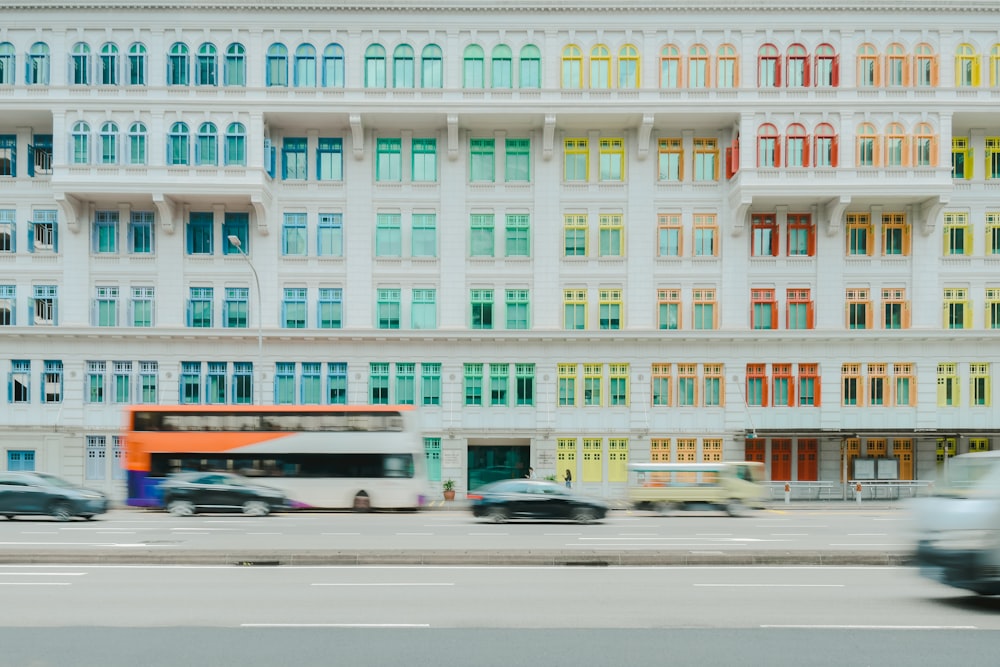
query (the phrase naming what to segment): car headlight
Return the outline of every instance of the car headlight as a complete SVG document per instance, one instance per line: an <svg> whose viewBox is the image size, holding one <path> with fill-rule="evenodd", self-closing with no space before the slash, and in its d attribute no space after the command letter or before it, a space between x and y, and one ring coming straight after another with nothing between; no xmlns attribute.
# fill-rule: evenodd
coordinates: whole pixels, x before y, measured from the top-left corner
<svg viewBox="0 0 1000 667"><path fill-rule="evenodd" d="M939 548L949 550L986 550L1000 545L1000 531L992 529L972 529L964 530L943 531L934 536L932 543Z"/></svg>

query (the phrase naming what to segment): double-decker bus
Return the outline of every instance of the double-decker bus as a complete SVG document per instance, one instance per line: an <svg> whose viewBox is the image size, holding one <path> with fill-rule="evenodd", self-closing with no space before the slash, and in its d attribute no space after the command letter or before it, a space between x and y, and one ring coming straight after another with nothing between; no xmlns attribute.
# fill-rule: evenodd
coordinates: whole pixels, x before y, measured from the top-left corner
<svg viewBox="0 0 1000 667"><path fill-rule="evenodd" d="M234 472L285 491L293 508L389 509L417 509L427 502L429 491L424 450L412 406L216 406L196 405L158 406L143 405L126 407L124 431L128 505L155 508L163 503L157 487L170 473L203 470Z"/></svg>

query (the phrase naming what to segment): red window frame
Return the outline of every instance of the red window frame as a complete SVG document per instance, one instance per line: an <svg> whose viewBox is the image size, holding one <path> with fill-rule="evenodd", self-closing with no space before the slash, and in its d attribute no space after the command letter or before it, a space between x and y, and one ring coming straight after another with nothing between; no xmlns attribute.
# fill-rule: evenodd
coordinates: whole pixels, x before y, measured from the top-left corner
<svg viewBox="0 0 1000 667"><path fill-rule="evenodd" d="M797 404L801 407L817 407L821 406L821 387L818 363L800 363L798 366L798 379L800 384L803 379L813 379L813 405L802 405L801 400L802 396L801 391L797 391ZM800 389L799 383L796 390Z"/></svg>
<svg viewBox="0 0 1000 667"><path fill-rule="evenodd" d="M815 132L812 138L813 150L812 149L813 164L817 163L816 156L820 155L819 141L825 139L831 139L830 167L838 167L839 145L839 139L832 125L825 123L821 123L815 128Z"/></svg>
<svg viewBox="0 0 1000 667"><path fill-rule="evenodd" d="M777 315L777 305L774 289L751 289L751 328L755 330L772 330L778 328ZM769 306L770 312L770 326L764 327L758 327L756 319L757 305L764 305Z"/></svg>
<svg viewBox="0 0 1000 667"><path fill-rule="evenodd" d="M792 320L790 313L790 305L806 303L807 313L806 329L814 329L814 309L811 297L811 289L805 288L789 288L786 292L786 328L790 328L789 324Z"/></svg>
<svg viewBox="0 0 1000 667"><path fill-rule="evenodd" d="M762 213L751 215L751 256L758 257L777 257L779 253L779 230L775 214L771 213ZM759 230L769 230L770 234L769 241L769 254L757 253L758 248L756 241L756 232ZM764 249L763 245L760 249Z"/></svg>
<svg viewBox="0 0 1000 667"><path fill-rule="evenodd" d="M772 395L775 407L791 407L795 405L795 395L796 381L792 372L792 366L789 362L780 364L776 363L772 365ZM776 388L778 380L785 380L788 388L787 402L778 403L779 393Z"/></svg>
<svg viewBox="0 0 1000 667"><path fill-rule="evenodd" d="M767 407L769 404L769 390L766 364L747 364L746 379L746 395L749 399L750 393L749 387L751 380L756 381L760 380L761 390L761 402L758 407Z"/></svg>
<svg viewBox="0 0 1000 667"><path fill-rule="evenodd" d="M798 257L807 256L811 257L815 255L816 235L816 231L810 214L787 214L786 237L786 253L790 256ZM807 251L805 255L791 255L793 231L804 230L807 232Z"/></svg>

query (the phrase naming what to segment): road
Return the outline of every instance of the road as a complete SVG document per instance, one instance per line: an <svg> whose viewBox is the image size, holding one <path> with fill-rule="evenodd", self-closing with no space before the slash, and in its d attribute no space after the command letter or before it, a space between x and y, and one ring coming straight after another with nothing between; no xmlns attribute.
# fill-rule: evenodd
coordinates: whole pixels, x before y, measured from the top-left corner
<svg viewBox="0 0 1000 667"><path fill-rule="evenodd" d="M919 578L911 568L695 567L563 568L513 567L356 567L50 566L0 566L0 631L5 667L207 665L253 667L268 665L437 665L447 661L473 666L530 664L588 666L624 664L775 665L821 665L834 664L993 665L1000 634L1000 600L976 598Z"/></svg>
<svg viewBox="0 0 1000 667"><path fill-rule="evenodd" d="M789 510L779 508L754 512L750 516L734 518L715 513L684 513L667 517L641 512L614 511L601 523L586 525L552 522L490 524L461 511L433 511L410 514L292 513L260 517L236 515L203 515L179 518L160 512L117 510L94 522L76 521L61 524L46 517L0 522L0 563L35 562L158 562L226 564L246 560L299 564L413 563L418 564L696 564L700 563L897 564L904 561L912 545L909 513L898 509L859 509L834 506Z"/></svg>

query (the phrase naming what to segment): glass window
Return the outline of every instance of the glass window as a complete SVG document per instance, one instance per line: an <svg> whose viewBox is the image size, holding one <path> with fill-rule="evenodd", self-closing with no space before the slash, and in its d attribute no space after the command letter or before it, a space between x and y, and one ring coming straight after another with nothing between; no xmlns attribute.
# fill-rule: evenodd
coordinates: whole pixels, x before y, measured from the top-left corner
<svg viewBox="0 0 1000 667"><path fill-rule="evenodd" d="M377 304L377 328L382 329L400 329L400 305L401 289L382 288L377 290L378 301Z"/></svg>
<svg viewBox="0 0 1000 667"><path fill-rule="evenodd" d="M505 181L510 182L530 182L530 139L506 138L505 143Z"/></svg>
<svg viewBox="0 0 1000 667"><path fill-rule="evenodd" d="M469 88L480 89L485 87L485 83L484 62L485 58L483 49L478 45L473 44L466 47L463 56L463 88Z"/></svg>
<svg viewBox="0 0 1000 667"><path fill-rule="evenodd" d="M282 231L282 254L286 256L303 256L307 255L307 221L305 213L285 213Z"/></svg>
<svg viewBox="0 0 1000 667"><path fill-rule="evenodd" d="M529 214L514 214L506 213L505 248L505 256L509 257L513 257L517 256L526 257L530 256L530 239Z"/></svg>
<svg viewBox="0 0 1000 667"><path fill-rule="evenodd" d="M473 138L470 142L470 182L495 182L495 140L490 138Z"/></svg>
<svg viewBox="0 0 1000 667"><path fill-rule="evenodd" d="M394 49L393 56L393 88L414 88L414 52L411 46L404 44L400 44Z"/></svg>
<svg viewBox="0 0 1000 667"><path fill-rule="evenodd" d="M184 44L179 42L173 44L170 48L167 63L167 85L185 86L189 84L189 52L188 47Z"/></svg>
<svg viewBox="0 0 1000 667"><path fill-rule="evenodd" d="M541 88L542 82L541 60L540 51L535 45L527 45L521 48L520 55L519 88Z"/></svg>
<svg viewBox="0 0 1000 667"><path fill-rule="evenodd" d="M186 165L190 163L189 132L187 124L182 122L172 124L168 137L167 163L170 165Z"/></svg>
<svg viewBox="0 0 1000 667"><path fill-rule="evenodd" d="M319 213L317 232L317 252L318 256L343 257L343 221L341 213Z"/></svg>
<svg viewBox="0 0 1000 667"><path fill-rule="evenodd" d="M378 213L376 217L375 257L402 257L401 213Z"/></svg>
<svg viewBox="0 0 1000 667"><path fill-rule="evenodd" d="M471 230L470 233L470 256L475 257L490 257L494 256L494 214L490 213L480 213L478 214L471 214L470 219Z"/></svg>
<svg viewBox="0 0 1000 667"><path fill-rule="evenodd" d="M443 88L443 67L442 52L440 47L434 44L431 44L424 47L421 56L421 87L426 88Z"/></svg>
<svg viewBox="0 0 1000 667"><path fill-rule="evenodd" d="M200 165L209 165L214 166L218 164L218 142L217 129L215 123L202 123L199 127L195 147L195 164Z"/></svg>
<svg viewBox="0 0 1000 667"><path fill-rule="evenodd" d="M366 88L386 88L386 56L384 47L377 44L372 44L366 49L365 56L365 77L364 84Z"/></svg>
<svg viewBox="0 0 1000 667"><path fill-rule="evenodd" d="M187 226L187 254L213 254L213 214L209 212L191 212Z"/></svg>
<svg viewBox="0 0 1000 667"><path fill-rule="evenodd" d="M342 362L327 363L327 395L328 403L339 405L346 404L347 400L347 364Z"/></svg>
<svg viewBox="0 0 1000 667"><path fill-rule="evenodd" d="M128 160L130 165L142 165L146 164L147 158L147 133L146 126L140 122L135 122L130 125L128 139L129 143L128 152Z"/></svg>
<svg viewBox="0 0 1000 667"><path fill-rule="evenodd" d="M223 306L223 326L227 328L248 328L249 288L243 288L227 287L225 290L225 300Z"/></svg>
<svg viewBox="0 0 1000 667"><path fill-rule="evenodd" d="M376 180L382 182L390 181L397 182L402 181L402 168L401 139L395 138L378 138L376 145Z"/></svg>
<svg viewBox="0 0 1000 667"><path fill-rule="evenodd" d="M433 182L437 180L437 148L436 139L432 138L419 139L415 137L412 141L412 160L411 179L416 182Z"/></svg>
<svg viewBox="0 0 1000 667"><path fill-rule="evenodd" d="M113 43L105 43L101 48L99 64L99 85L110 86L118 85L118 58L119 54L117 45Z"/></svg>
<svg viewBox="0 0 1000 667"><path fill-rule="evenodd" d="M317 162L317 180L343 181L343 151L341 138L320 137L318 141L316 158Z"/></svg>
<svg viewBox="0 0 1000 667"><path fill-rule="evenodd" d="M319 288L318 303L317 324L319 328L328 329L338 329L343 327L343 314L342 289L338 288Z"/></svg>
<svg viewBox="0 0 1000 667"><path fill-rule="evenodd" d="M283 44L277 43L270 46L267 51L266 58L266 85L273 87L284 87L288 85L288 53L287 49Z"/></svg>
<svg viewBox="0 0 1000 667"><path fill-rule="evenodd" d="M127 84L133 86L142 86L146 85L146 75L147 53L146 47L141 43L133 43L129 48L128 57L126 61L127 71Z"/></svg>
<svg viewBox="0 0 1000 667"><path fill-rule="evenodd" d="M315 47L310 44L301 44L296 49L294 59L294 87L316 87L316 52Z"/></svg>
<svg viewBox="0 0 1000 667"><path fill-rule="evenodd" d="M135 327L152 327L154 323L155 287L132 287L131 293L132 299L130 306L131 308L131 325Z"/></svg>
<svg viewBox="0 0 1000 667"><path fill-rule="evenodd" d="M283 142L282 155L282 175L285 180L304 180L308 178L307 155L307 138L288 138L286 137Z"/></svg>
<svg viewBox="0 0 1000 667"><path fill-rule="evenodd" d="M437 224L437 217L435 213L413 213L412 218L411 253L412 257L436 257Z"/></svg>
<svg viewBox="0 0 1000 667"><path fill-rule="evenodd" d="M85 122L81 121L74 124L71 132L72 152L72 160L73 164L89 164L90 160L90 145L89 141L90 135L90 126Z"/></svg>
<svg viewBox="0 0 1000 667"><path fill-rule="evenodd" d="M242 87L246 85L246 51L244 46L239 43L233 43L227 46L225 58L225 62L223 74L223 84L226 86L235 86Z"/></svg>
<svg viewBox="0 0 1000 667"><path fill-rule="evenodd" d="M199 47L196 59L195 72L195 85L206 86L214 86L218 85L217 78L218 66L217 49L214 44L208 43L204 43Z"/></svg>
<svg viewBox="0 0 1000 667"><path fill-rule="evenodd" d="M86 44L81 42L74 45L71 54L71 62L70 83L76 85L90 85L90 47Z"/></svg>
<svg viewBox="0 0 1000 667"><path fill-rule="evenodd" d="M95 298L93 316L92 321L94 326L101 327L115 327L119 325L119 290L117 286L97 286L95 290Z"/></svg>
<svg viewBox="0 0 1000 667"><path fill-rule="evenodd" d="M423 363L421 366L421 405L441 405L441 363Z"/></svg>
<svg viewBox="0 0 1000 667"><path fill-rule="evenodd" d="M345 83L344 51L341 45L334 43L326 46L323 53L322 70L322 86L329 87L343 88Z"/></svg>
<svg viewBox="0 0 1000 667"><path fill-rule="evenodd" d="M249 214L237 212L225 212L222 228L223 250L224 255L242 254L244 252L249 252ZM239 241L239 247L228 239L234 235Z"/></svg>
<svg viewBox="0 0 1000 667"><path fill-rule="evenodd" d="M564 180L568 182L572 181L579 182L586 182L589 177L589 143L587 139L564 139Z"/></svg>
<svg viewBox="0 0 1000 667"><path fill-rule="evenodd" d="M471 299L471 321L470 325L472 329L493 329L493 289L472 289L470 295Z"/></svg>
<svg viewBox="0 0 1000 667"><path fill-rule="evenodd" d="M213 326L213 288L209 287L191 287L188 308L188 326L195 328L209 328Z"/></svg>
<svg viewBox="0 0 1000 667"><path fill-rule="evenodd" d="M530 316L529 291L526 289L508 289L506 292L506 329L511 330L526 330L530 328Z"/></svg>
<svg viewBox="0 0 1000 667"><path fill-rule="evenodd" d="M226 132L225 161L225 165L246 166L246 131L245 126L241 123L232 123L228 125Z"/></svg>
<svg viewBox="0 0 1000 667"><path fill-rule="evenodd" d="M307 324L307 288L286 288L282 291L284 295L282 305L282 324L283 328L305 328Z"/></svg>
<svg viewBox="0 0 1000 667"><path fill-rule="evenodd" d="M436 290L432 289L413 289L412 294L411 317L411 328L416 329L436 329Z"/></svg>
<svg viewBox="0 0 1000 667"><path fill-rule="evenodd" d="M491 56L491 88L513 88L513 59L512 52L509 46L500 44L494 47Z"/></svg>

